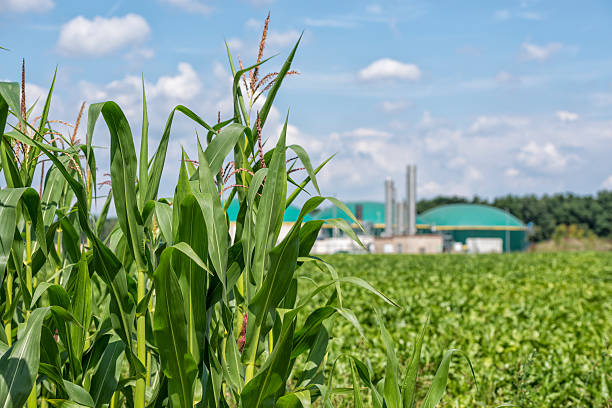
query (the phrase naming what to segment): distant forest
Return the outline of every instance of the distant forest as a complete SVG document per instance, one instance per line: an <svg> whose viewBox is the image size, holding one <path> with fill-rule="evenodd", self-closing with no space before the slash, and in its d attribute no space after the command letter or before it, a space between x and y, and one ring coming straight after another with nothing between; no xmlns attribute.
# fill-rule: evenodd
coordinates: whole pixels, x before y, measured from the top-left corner
<svg viewBox="0 0 612 408"><path fill-rule="evenodd" d="M469 203L490 205L508 211L526 223L532 223L533 227L529 239L532 243L551 239L558 225L577 225L603 238L612 238L612 191L600 191L594 196L582 196L569 193L539 196L533 195L518 196L514 195L508 195L488 200L476 196L471 199L455 196L448 197L441 196L430 199L425 199L417 201L417 213L421 213L429 209L442 205L456 203Z"/></svg>

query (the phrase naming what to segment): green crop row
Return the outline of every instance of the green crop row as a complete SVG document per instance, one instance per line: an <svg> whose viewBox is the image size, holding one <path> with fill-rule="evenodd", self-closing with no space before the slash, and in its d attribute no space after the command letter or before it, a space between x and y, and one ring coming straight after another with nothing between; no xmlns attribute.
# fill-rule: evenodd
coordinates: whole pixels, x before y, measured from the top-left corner
<svg viewBox="0 0 612 408"><path fill-rule="evenodd" d="M443 406L451 407L515 405L525 407L605 407L611 404L609 388L612 378L612 253L581 253L488 255L469 256L459 255L411 256L394 255L332 256L324 258L335 266L340 277L350 275L366 279L399 303L400 309L380 304L386 325L398 347L399 367L408 365L418 331L429 315L429 323L423 354L425 386L431 380L432 366L441 359L445 350L455 348L465 351L472 361L478 383L472 384L470 370L464 364L453 366ZM375 377L380 378L385 372L384 345L377 333L375 305L370 297L356 287L347 287L342 294L351 300L351 307L362 323L364 336L347 323L339 319L333 322L333 335L347 340L331 345L331 357L349 351L370 362ZM320 272L313 268L300 271L300 275L318 281ZM308 284L301 288L308 291Z"/></svg>

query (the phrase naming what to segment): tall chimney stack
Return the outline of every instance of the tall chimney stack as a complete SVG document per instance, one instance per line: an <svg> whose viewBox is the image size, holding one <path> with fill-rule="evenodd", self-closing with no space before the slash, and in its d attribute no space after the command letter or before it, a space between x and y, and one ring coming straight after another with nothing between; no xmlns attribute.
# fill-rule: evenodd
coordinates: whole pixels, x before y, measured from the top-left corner
<svg viewBox="0 0 612 408"><path fill-rule="evenodd" d="M406 233L409 235L416 235L416 165L411 164L407 166L406 183L406 190L407 194L406 205L406 222L407 226Z"/></svg>
<svg viewBox="0 0 612 408"><path fill-rule="evenodd" d="M385 225L384 236L393 236L393 229L394 200L395 202L394 193L394 187L393 182L391 178L387 178L385 182Z"/></svg>

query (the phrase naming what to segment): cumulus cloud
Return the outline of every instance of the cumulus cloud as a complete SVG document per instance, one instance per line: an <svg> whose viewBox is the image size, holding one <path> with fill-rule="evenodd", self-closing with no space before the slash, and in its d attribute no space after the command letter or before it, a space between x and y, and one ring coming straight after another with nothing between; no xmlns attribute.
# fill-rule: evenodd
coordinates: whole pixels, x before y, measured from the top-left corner
<svg viewBox="0 0 612 408"><path fill-rule="evenodd" d="M180 62L177 67L178 73L159 77L155 83L146 83L145 87L149 104L157 99L163 101L165 105L169 105L180 102L185 103L194 99L200 92L202 85L200 78L191 65L185 62ZM128 75L122 79L113 81L105 85L99 85L84 81L80 83L81 92L85 99L93 101L114 100L119 104L128 116L133 116L138 114L141 102L142 84L140 76Z"/></svg>
<svg viewBox="0 0 612 408"><path fill-rule="evenodd" d="M508 168L504 171L504 175L507 177L515 177L519 175L519 171L517 169L513 168Z"/></svg>
<svg viewBox="0 0 612 408"><path fill-rule="evenodd" d="M212 11L211 7L198 0L162 0L164 2L177 7L185 11L203 14L208 14Z"/></svg>
<svg viewBox="0 0 612 408"><path fill-rule="evenodd" d="M512 116L479 116L474 122L471 126L470 131L475 133L491 131L503 127L518 127L522 126L527 125L529 121L525 118Z"/></svg>
<svg viewBox="0 0 612 408"><path fill-rule="evenodd" d="M128 14L122 17L116 17L106 18L98 16L91 20L81 16L76 17L65 24L61 27L58 45L59 50L68 55L100 56L109 54L125 47L143 42L150 35L151 30L147 22L142 16L135 14Z"/></svg>
<svg viewBox="0 0 612 408"><path fill-rule="evenodd" d="M405 109L409 105L407 102L403 101L383 101L380 105L380 107L384 112L391 113L400 111Z"/></svg>
<svg viewBox="0 0 612 408"><path fill-rule="evenodd" d="M294 30L290 30L282 32L272 30L268 32L266 44L272 47L285 47L290 45L294 45L297 41L300 35L298 31Z"/></svg>
<svg viewBox="0 0 612 408"><path fill-rule="evenodd" d="M566 169L572 157L561 153L553 143L547 143L541 144L531 140L529 143L522 147L517 157L518 161L528 168L538 171L542 171L552 173L560 172Z"/></svg>
<svg viewBox="0 0 612 408"><path fill-rule="evenodd" d="M501 71L496 75L495 79L497 83L502 84L520 83L520 78L517 77L512 74L505 71Z"/></svg>
<svg viewBox="0 0 612 408"><path fill-rule="evenodd" d="M392 135L388 132L377 129L371 128L357 128L352 130L343 132L332 132L330 136L334 139L342 138L351 139L359 138L360 139L384 139L388 138Z"/></svg>
<svg viewBox="0 0 612 408"><path fill-rule="evenodd" d="M561 50L563 46L561 43L556 42L550 43L543 45L538 45L531 43L524 42L521 47L523 52L524 58L528 60L544 61L550 58L554 54Z"/></svg>
<svg viewBox="0 0 612 408"><path fill-rule="evenodd" d="M579 117L580 116L576 113L572 112L563 110L564 111L560 111L556 112L556 116L560 121L565 122L569 122L576 121Z"/></svg>
<svg viewBox="0 0 612 408"><path fill-rule="evenodd" d="M505 20L510 19L512 15L511 14L509 10L505 9L503 9L495 11L494 16L496 19L501 20Z"/></svg>
<svg viewBox="0 0 612 408"><path fill-rule="evenodd" d="M237 38L231 38L227 40L227 44L231 51L237 51L243 49L244 45L243 41L241 39Z"/></svg>
<svg viewBox="0 0 612 408"><path fill-rule="evenodd" d="M359 78L366 80L397 79L404 80L417 80L421 78L421 72L417 65L408 63L404 63L399 61L388 58L383 58L373 62L364 68L359 73Z"/></svg>
<svg viewBox="0 0 612 408"><path fill-rule="evenodd" d="M48 11L52 9L55 5L54 0L0 0L0 10L7 11L18 12L39 13Z"/></svg>

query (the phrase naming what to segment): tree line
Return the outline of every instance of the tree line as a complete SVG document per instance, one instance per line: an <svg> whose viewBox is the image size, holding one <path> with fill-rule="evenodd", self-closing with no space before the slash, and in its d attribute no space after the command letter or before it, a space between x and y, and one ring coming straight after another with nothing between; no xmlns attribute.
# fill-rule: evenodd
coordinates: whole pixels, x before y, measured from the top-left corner
<svg viewBox="0 0 612 408"><path fill-rule="evenodd" d="M530 195L519 196L510 194L490 200L476 196L470 199L465 197L453 196L440 196L430 199L422 199L417 202L417 213L421 213L437 206L458 203L468 203L490 205L508 211L527 224L532 224L529 236L529 241L536 242L551 239L556 228L561 225L576 225L592 232L599 237L612 238L612 191L601 191L596 194L583 196L570 193L562 193L542 196Z"/></svg>

